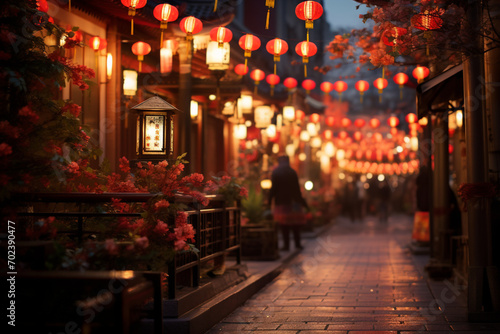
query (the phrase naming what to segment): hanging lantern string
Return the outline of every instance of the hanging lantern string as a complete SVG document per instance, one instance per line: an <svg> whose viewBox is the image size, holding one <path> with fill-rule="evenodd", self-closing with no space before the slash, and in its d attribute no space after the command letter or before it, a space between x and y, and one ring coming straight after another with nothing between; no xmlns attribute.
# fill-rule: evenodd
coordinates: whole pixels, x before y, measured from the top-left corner
<svg viewBox="0 0 500 334"><path fill-rule="evenodd" d="M304 63L304 77L307 77L307 63Z"/></svg>
<svg viewBox="0 0 500 334"><path fill-rule="evenodd" d="M132 16L131 21L131 35L134 35L134 20Z"/></svg>
<svg viewBox="0 0 500 334"><path fill-rule="evenodd" d="M219 1L215 0L214 6L214 10L212 11L216 12L217 10L217 6L218 2Z"/></svg>
<svg viewBox="0 0 500 334"><path fill-rule="evenodd" d="M266 30L269 29L269 25L270 13L270 7L268 7L266 19L266 24L265 28Z"/></svg>

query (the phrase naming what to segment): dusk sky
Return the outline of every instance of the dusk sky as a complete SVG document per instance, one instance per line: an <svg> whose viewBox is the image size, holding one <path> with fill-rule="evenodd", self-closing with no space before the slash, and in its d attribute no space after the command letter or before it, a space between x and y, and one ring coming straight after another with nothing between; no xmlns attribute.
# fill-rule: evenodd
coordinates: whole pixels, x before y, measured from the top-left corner
<svg viewBox="0 0 500 334"><path fill-rule="evenodd" d="M324 10L326 13L326 17L330 23L333 29L340 28L360 28L364 26L363 22L359 17L360 14L364 14L368 11L365 5L361 5L353 0L324 0ZM356 6L360 5L360 9L356 10Z"/></svg>

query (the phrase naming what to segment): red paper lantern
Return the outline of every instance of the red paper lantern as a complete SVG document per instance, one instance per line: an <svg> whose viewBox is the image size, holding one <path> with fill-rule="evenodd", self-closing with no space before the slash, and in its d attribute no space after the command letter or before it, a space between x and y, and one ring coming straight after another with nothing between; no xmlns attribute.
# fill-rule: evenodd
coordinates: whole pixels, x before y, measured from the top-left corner
<svg viewBox="0 0 500 334"><path fill-rule="evenodd" d="M412 113L408 113L405 118L406 122L410 124L416 123L418 119L416 115L417 114Z"/></svg>
<svg viewBox="0 0 500 334"><path fill-rule="evenodd" d="M342 94L343 92L347 90L348 86L344 81L339 81L341 80L337 81L333 84L333 88L339 95L339 99L341 102Z"/></svg>
<svg viewBox="0 0 500 334"><path fill-rule="evenodd" d="M325 81L320 84L320 89L327 95L333 90L333 86L334 86L331 82Z"/></svg>
<svg viewBox="0 0 500 334"><path fill-rule="evenodd" d="M141 72L142 68L142 61L144 60L144 56L150 53L151 51L151 46L147 43L141 41L134 43L132 46L132 52L136 55L137 55L139 63L139 72Z"/></svg>
<svg viewBox="0 0 500 334"><path fill-rule="evenodd" d="M301 121L304 120L305 116L305 112L299 109L298 108L295 112L295 117L296 119Z"/></svg>
<svg viewBox="0 0 500 334"><path fill-rule="evenodd" d="M193 35L198 33L203 29L203 25L201 21L193 16L189 16L182 19L179 24L179 28L185 33L186 33L186 40L189 41L193 40Z"/></svg>
<svg viewBox="0 0 500 334"><path fill-rule="evenodd" d="M335 123L335 118L332 116L327 116L325 120L326 125L330 127L333 127Z"/></svg>
<svg viewBox="0 0 500 334"><path fill-rule="evenodd" d="M276 62L280 62L280 56L288 51L288 46L287 42L281 39L277 38L270 40L266 45L266 49L269 53L274 55L274 74L276 74Z"/></svg>
<svg viewBox="0 0 500 334"><path fill-rule="evenodd" d="M366 122L364 119L356 119L354 122L354 124L356 127L361 128L365 126Z"/></svg>
<svg viewBox="0 0 500 334"><path fill-rule="evenodd" d="M95 37L90 38L90 45L92 49L96 52L100 50L101 42L101 38L97 36L93 36Z"/></svg>
<svg viewBox="0 0 500 334"><path fill-rule="evenodd" d="M393 137L395 137L397 135L398 131L399 130L395 127L394 127L390 129L390 132Z"/></svg>
<svg viewBox="0 0 500 334"><path fill-rule="evenodd" d="M399 85L400 89L400 99L402 99L403 95L403 86L408 80L409 79L407 74L401 72L394 75L393 80L395 83Z"/></svg>
<svg viewBox="0 0 500 334"><path fill-rule="evenodd" d="M251 56L251 52L256 50L261 46L261 42L259 38L251 34L246 34L239 39L239 46L244 50L245 64L246 66L247 64L247 59Z"/></svg>
<svg viewBox="0 0 500 334"><path fill-rule="evenodd" d="M302 82L302 86L306 91L307 94L309 94L311 90L312 90L316 87L316 83L312 80L311 79L307 79Z"/></svg>
<svg viewBox="0 0 500 334"><path fill-rule="evenodd" d="M439 14L438 14L437 10L430 11L426 9L423 13L419 13L412 16L411 21L412 26L420 30L427 31L434 30L438 29L442 27L443 21Z"/></svg>
<svg viewBox="0 0 500 334"><path fill-rule="evenodd" d="M355 85L355 89L359 91L360 93L360 102L364 101L363 100L363 96L365 91L367 91L369 87L369 83L367 81L363 80L358 80Z"/></svg>
<svg viewBox="0 0 500 334"><path fill-rule="evenodd" d="M353 135L353 137L356 141L360 142L363 137L362 133L359 131L355 131ZM364 152L360 151L358 152L362 152L362 153Z"/></svg>
<svg viewBox="0 0 500 334"><path fill-rule="evenodd" d="M313 29L313 21L321 17L323 13L323 8L320 3L313 1L305 1L300 3L296 6L295 13L298 18L305 21L305 25L307 32L307 41L309 41L309 29Z"/></svg>
<svg viewBox="0 0 500 334"><path fill-rule="evenodd" d="M278 75L274 74L269 74L266 78L267 83L270 84L271 88L271 96L275 95L274 94L274 89L275 85L279 84L280 80L280 78Z"/></svg>
<svg viewBox="0 0 500 334"><path fill-rule="evenodd" d="M388 118L387 123L391 128L394 128L399 125L399 120L396 116L392 116Z"/></svg>
<svg viewBox="0 0 500 334"><path fill-rule="evenodd" d="M388 81L384 78L377 78L373 83L375 88L377 88L379 93L379 102L381 102L383 89L387 87L388 83Z"/></svg>
<svg viewBox="0 0 500 334"><path fill-rule="evenodd" d="M224 43L228 43L232 40L233 34L231 30L227 28L220 26L222 27L216 27L212 29L211 28L210 35L211 41L219 42L218 43L218 47L222 48Z"/></svg>
<svg viewBox="0 0 500 334"><path fill-rule="evenodd" d="M290 90L296 87L298 83L296 79L291 77L289 77L285 79L283 83L286 88L288 88L288 90Z"/></svg>
<svg viewBox="0 0 500 334"><path fill-rule="evenodd" d="M374 129L378 128L380 125L380 120L379 120L375 118L371 118L369 122L369 126Z"/></svg>
<svg viewBox="0 0 500 334"><path fill-rule="evenodd" d="M131 16L131 35L135 34L134 33L134 29L133 18L134 17L136 13L136 9L138 9L142 8L146 5L147 1L148 0L121 0L121 2L124 6L128 7L128 15Z"/></svg>
<svg viewBox="0 0 500 334"><path fill-rule="evenodd" d="M452 144L449 144L448 149L449 154L452 154L454 152L454 148Z"/></svg>
<svg viewBox="0 0 500 334"><path fill-rule="evenodd" d="M163 33L165 29L167 29L168 22L170 22L175 21L178 17L178 9L175 7L169 4L159 4L154 8L153 13L154 17L158 20L160 21L161 36L160 40L162 45L163 41Z"/></svg>
<svg viewBox="0 0 500 334"><path fill-rule="evenodd" d="M348 136L348 133L345 131L340 131L338 134L338 138L343 139L341 140L345 140ZM347 157L347 152L346 155Z"/></svg>
<svg viewBox="0 0 500 334"><path fill-rule="evenodd" d="M298 55L302 57L303 62L304 66L304 76L307 77L307 63L309 62L308 58L316 54L317 52L317 47L314 43L306 41L304 41L297 44L295 50Z"/></svg>
<svg viewBox="0 0 500 334"><path fill-rule="evenodd" d="M254 81L255 84L254 89L254 93L258 92L257 91L257 87L261 80L262 80L265 78L265 74L262 70L258 69L256 69L250 72L250 76Z"/></svg>
<svg viewBox="0 0 500 334"><path fill-rule="evenodd" d="M345 128L349 127L350 126L352 122L349 118L345 117L343 118L342 118L341 122L341 126Z"/></svg>
<svg viewBox="0 0 500 334"><path fill-rule="evenodd" d="M385 45L392 46L397 46L398 42L398 39L402 36L407 34L407 29L398 27L392 27L392 28L385 30L383 34L382 35L382 41Z"/></svg>
<svg viewBox="0 0 500 334"><path fill-rule="evenodd" d="M316 113L314 113L310 115L309 118L312 123L318 123L320 120L320 115Z"/></svg>
<svg viewBox="0 0 500 334"><path fill-rule="evenodd" d="M244 64L237 64L234 69L235 73L242 76L248 73L248 66L247 66Z"/></svg>
<svg viewBox="0 0 500 334"><path fill-rule="evenodd" d="M418 83L421 83L430 73L429 69L427 67L423 66L417 66L412 72L413 77L418 80Z"/></svg>
<svg viewBox="0 0 500 334"><path fill-rule="evenodd" d="M328 129L323 132L323 137L325 140L329 140L333 139L333 131Z"/></svg>

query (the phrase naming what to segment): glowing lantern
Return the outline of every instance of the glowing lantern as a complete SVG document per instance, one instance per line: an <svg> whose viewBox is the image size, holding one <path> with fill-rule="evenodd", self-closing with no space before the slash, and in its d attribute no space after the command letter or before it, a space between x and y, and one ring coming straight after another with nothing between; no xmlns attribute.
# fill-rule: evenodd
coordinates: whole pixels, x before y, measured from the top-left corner
<svg viewBox="0 0 500 334"><path fill-rule="evenodd" d="M348 137L348 133L345 131L340 131L338 134L338 138L343 139L343 140L347 138Z"/></svg>
<svg viewBox="0 0 500 334"><path fill-rule="evenodd" d="M325 81L320 84L320 89L325 93L323 94L327 95L333 90L333 86L334 86L331 82Z"/></svg>
<svg viewBox="0 0 500 334"><path fill-rule="evenodd" d="M280 56L288 51L288 44L284 40L277 38L270 40L266 45L266 49L269 53L274 55L274 74L276 74L276 62L280 62Z"/></svg>
<svg viewBox="0 0 500 334"><path fill-rule="evenodd" d="M428 122L428 118L426 117L422 117L424 118L419 119L418 124L422 127L423 127L427 126Z"/></svg>
<svg viewBox="0 0 500 334"><path fill-rule="evenodd" d="M132 52L136 55L137 55L139 63L139 72L141 72L142 68L142 61L144 60L144 56L150 53L151 51L151 46L147 43L141 41L134 43L132 46Z"/></svg>
<svg viewBox="0 0 500 334"><path fill-rule="evenodd" d="M216 27L210 30L210 37L211 41L217 42L219 48L223 48L224 44L225 43L229 43L232 39L233 35L230 29L220 26L222 27Z"/></svg>
<svg viewBox="0 0 500 334"><path fill-rule="evenodd" d="M355 89L359 91L360 93L360 102L363 102L363 98L364 92L368 90L369 86L369 84L367 81L363 80L358 80L355 85Z"/></svg>
<svg viewBox="0 0 500 334"><path fill-rule="evenodd" d="M417 66L412 72L413 77L416 79L417 79L418 83L421 83L430 73L430 72L428 68L424 66Z"/></svg>
<svg viewBox="0 0 500 334"><path fill-rule="evenodd" d="M392 116L388 118L387 123L391 128L394 128L399 125L399 120L396 116Z"/></svg>
<svg viewBox="0 0 500 334"><path fill-rule="evenodd" d="M379 95L379 102L383 101L382 100L382 95L383 89L387 87L388 83L388 82L386 79L382 78L377 78L374 82L374 87L378 89Z"/></svg>
<svg viewBox="0 0 500 334"><path fill-rule="evenodd" d="M246 34L239 39L239 45L245 52L244 51L245 62L245 66L247 65L247 61L250 56L251 56L251 52L256 50L261 46L261 42L259 38L251 34Z"/></svg>
<svg viewBox="0 0 500 334"><path fill-rule="evenodd" d="M355 131L353 135L353 138L357 141L361 141L361 140L363 137L362 133L359 131ZM360 150L359 152L361 152Z"/></svg>
<svg viewBox="0 0 500 334"><path fill-rule="evenodd" d="M361 128L365 126L366 122L364 119L356 119L354 122L354 124L356 127Z"/></svg>
<svg viewBox="0 0 500 334"><path fill-rule="evenodd" d="M383 137L381 133L377 132L378 133L374 133L373 138L375 141L376 142L381 142L383 139Z"/></svg>
<svg viewBox="0 0 500 334"><path fill-rule="evenodd" d="M410 124L416 123L417 122L417 118L416 114L412 113L408 113L405 118L406 122Z"/></svg>
<svg viewBox="0 0 500 334"><path fill-rule="evenodd" d="M90 45L92 49L96 52L98 52L101 48L101 38L97 36L90 38Z"/></svg>
<svg viewBox="0 0 500 334"><path fill-rule="evenodd" d="M254 69L250 74L250 77L253 79L255 84L254 89L254 94L258 93L257 92L257 86L259 85L260 81L264 79L265 78L265 74L262 70L258 69Z"/></svg>
<svg viewBox="0 0 500 334"><path fill-rule="evenodd" d="M320 115L316 113L312 113L314 114L311 114L309 118L312 123L318 123L320 120Z"/></svg>
<svg viewBox="0 0 500 334"><path fill-rule="evenodd" d="M407 34L407 29L398 27L392 27L392 28L385 30L383 34L382 35L382 41L385 45L397 47L399 37Z"/></svg>
<svg viewBox="0 0 500 334"><path fill-rule="evenodd" d="M349 127L350 126L352 122L349 118L345 117L343 118L342 118L341 122L341 126L345 128Z"/></svg>
<svg viewBox="0 0 500 334"><path fill-rule="evenodd" d="M124 6L128 7L128 15L131 16L131 35L135 34L134 33L134 29L133 18L134 17L136 13L136 9L142 8L146 5L147 1L148 0L121 0L121 2Z"/></svg>
<svg viewBox="0 0 500 334"><path fill-rule="evenodd" d="M333 138L333 134L332 130L331 130L328 129L323 132L323 137L327 140L331 140Z"/></svg>
<svg viewBox="0 0 500 334"><path fill-rule="evenodd" d="M258 128L266 128L271 124L271 120L273 116L273 112L270 106L264 105L260 106L256 106L254 116L255 126Z"/></svg>
<svg viewBox="0 0 500 334"><path fill-rule="evenodd" d="M235 66L234 71L237 74L241 76L242 76L248 73L248 66L247 66L244 64L239 64Z"/></svg>
<svg viewBox="0 0 500 334"><path fill-rule="evenodd" d="M305 1L300 3L296 6L295 13L298 18L305 21L305 25L307 32L307 41L309 41L309 29L313 29L313 21L321 17L323 13L323 8L320 3L313 1Z"/></svg>
<svg viewBox="0 0 500 334"><path fill-rule="evenodd" d="M295 114L295 118L300 121L304 120L305 116L305 112L299 109L297 110L296 110Z"/></svg>
<svg viewBox="0 0 500 334"><path fill-rule="evenodd" d="M429 10L425 10L423 13L415 14L411 19L411 23L414 28L424 31L424 37L427 41L426 46L426 54L429 55L429 49L428 45L432 36L432 30L438 29L442 27L443 21L437 12L439 10L433 10L431 13Z"/></svg>
<svg viewBox="0 0 500 334"><path fill-rule="evenodd" d="M154 8L153 13L154 17L158 20L160 21L161 36L160 39L161 43L159 44L163 44L163 38L164 30L168 28L167 27L168 22L170 22L175 21L178 17L178 12L177 8L169 4L159 4Z"/></svg>
<svg viewBox="0 0 500 334"><path fill-rule="evenodd" d="M167 74L171 72L172 68L172 59L173 55L176 51L178 46L178 42L175 40L166 40L162 42L162 47L160 50L160 72L163 74Z"/></svg>
<svg viewBox="0 0 500 334"><path fill-rule="evenodd" d="M339 95L339 101L341 101L342 97L342 93L347 90L348 86L344 81L337 81L333 84L333 88Z"/></svg>
<svg viewBox="0 0 500 334"><path fill-rule="evenodd" d="M394 137L397 136L398 130L398 129L394 127L395 128L391 128L390 130L390 134Z"/></svg>
<svg viewBox="0 0 500 334"><path fill-rule="evenodd" d="M266 78L267 83L270 84L271 88L271 94L269 95L273 96L274 94L274 89L275 85L276 85L280 82L280 78L278 75L274 74L269 74Z"/></svg>
<svg viewBox="0 0 500 334"><path fill-rule="evenodd" d="M283 116L284 120L289 121L294 121L295 117L295 108L292 106L284 106L283 109Z"/></svg>
<svg viewBox="0 0 500 334"><path fill-rule="evenodd" d="M316 54L317 52L317 46L313 43L308 41L304 41L297 44L295 50L298 55L302 57L303 62L304 66L304 77L307 77L307 63L309 62L308 58Z"/></svg>
<svg viewBox="0 0 500 334"><path fill-rule="evenodd" d="M449 144L448 149L449 154L452 154L454 150L454 148L452 144Z"/></svg>
<svg viewBox="0 0 500 334"><path fill-rule="evenodd" d="M189 16L182 19L179 24L179 28L185 33L186 33L186 40L188 41L192 41L193 39L193 35L198 33L203 29L203 25L201 21L193 16Z"/></svg>
<svg viewBox="0 0 500 334"><path fill-rule="evenodd" d="M291 77L289 77L285 79L283 83L284 85L289 91L296 87L298 83L296 79Z"/></svg>
<svg viewBox="0 0 500 334"><path fill-rule="evenodd" d="M325 120L326 125L330 127L333 127L335 123L335 118L332 116L327 116Z"/></svg>
<svg viewBox="0 0 500 334"><path fill-rule="evenodd" d="M378 128L380 125L380 120L379 120L375 118L371 118L369 122L369 126L374 129Z"/></svg>
<svg viewBox="0 0 500 334"><path fill-rule="evenodd" d="M316 87L316 83L312 80L311 79L307 79L302 82L302 86L306 91L307 94L309 94L311 90L312 90Z"/></svg>
<svg viewBox="0 0 500 334"><path fill-rule="evenodd" d="M403 86L408 80L409 79L407 74L401 72L394 75L393 79L395 83L399 85L400 89L400 99L402 99L403 95Z"/></svg>

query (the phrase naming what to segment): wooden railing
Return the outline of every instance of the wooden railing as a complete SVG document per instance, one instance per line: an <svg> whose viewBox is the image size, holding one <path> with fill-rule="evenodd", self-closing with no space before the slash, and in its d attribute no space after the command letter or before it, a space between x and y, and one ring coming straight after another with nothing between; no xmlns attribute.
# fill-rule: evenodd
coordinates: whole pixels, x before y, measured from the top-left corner
<svg viewBox="0 0 500 334"><path fill-rule="evenodd" d="M195 287L199 286L200 268L204 263L217 257L221 257L228 253L235 253L237 263L241 264L241 251L240 247L241 235L240 221L241 215L239 205L227 206L222 196L208 195L209 205L203 206L191 196L177 195L173 200L177 203L186 204L188 216L188 223L193 225L195 232L195 246L199 253L190 252L178 253L172 261L166 265L168 269L168 299L174 299L176 294L176 278L179 273L190 270L191 284ZM13 199L19 208L17 213L19 217L47 217L51 216L69 221L69 229L57 232L73 235L80 244L89 236L98 232L86 228L86 220L90 218L102 218L139 217L141 213L110 213L103 210L104 204L109 203L114 198L126 203L144 203L157 195L148 193L104 193L100 194L86 193L25 193L16 195Z"/></svg>

